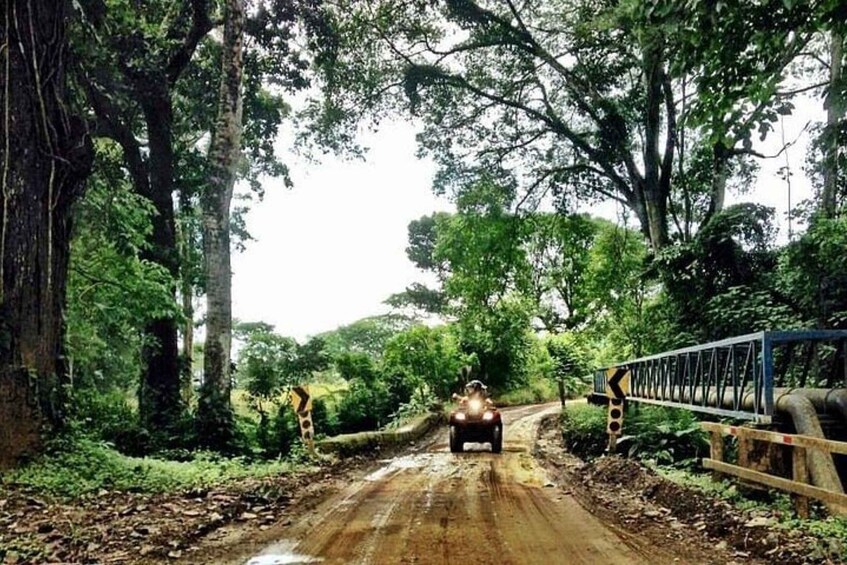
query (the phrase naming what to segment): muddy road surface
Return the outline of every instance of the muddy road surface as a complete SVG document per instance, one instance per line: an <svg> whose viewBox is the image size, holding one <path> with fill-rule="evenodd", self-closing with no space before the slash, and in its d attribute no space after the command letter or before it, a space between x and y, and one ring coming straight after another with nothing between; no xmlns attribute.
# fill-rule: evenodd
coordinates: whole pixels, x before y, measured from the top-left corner
<svg viewBox="0 0 847 565"><path fill-rule="evenodd" d="M446 427L414 451L385 462L383 466L297 519L286 531L286 537L252 555L240 556L231 562L258 565L301 563L393 563L545 563L647 563L646 557L623 535L597 519L564 490L553 486L531 453L540 419L559 410L557 404L503 410L505 426L503 454L491 454L486 445L466 444L466 453L452 454L448 449Z"/></svg>

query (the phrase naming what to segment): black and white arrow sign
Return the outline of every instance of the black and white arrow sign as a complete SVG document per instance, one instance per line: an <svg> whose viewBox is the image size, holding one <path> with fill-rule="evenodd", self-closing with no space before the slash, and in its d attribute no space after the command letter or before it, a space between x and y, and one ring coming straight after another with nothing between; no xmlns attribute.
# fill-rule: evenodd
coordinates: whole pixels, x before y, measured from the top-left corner
<svg viewBox="0 0 847 565"><path fill-rule="evenodd" d="M298 414L311 411L311 397L308 390L305 386L296 386L291 389L290 397L293 407Z"/></svg>
<svg viewBox="0 0 847 565"><path fill-rule="evenodd" d="M630 370L626 367L614 367L607 370L607 384L606 389L607 395L611 398L624 398L629 394L630 378Z"/></svg>

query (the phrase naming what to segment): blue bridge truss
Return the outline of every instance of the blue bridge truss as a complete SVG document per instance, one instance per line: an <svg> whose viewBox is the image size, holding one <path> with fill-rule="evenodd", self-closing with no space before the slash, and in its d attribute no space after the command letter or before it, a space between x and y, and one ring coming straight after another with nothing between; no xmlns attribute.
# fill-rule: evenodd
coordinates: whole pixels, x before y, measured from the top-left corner
<svg viewBox="0 0 847 565"><path fill-rule="evenodd" d="M760 332L641 358L598 370L594 379L594 397L605 396L608 369L628 369L630 374L629 401L676 407L723 416L766 423L770 422L774 413L774 390L778 388L811 387L847 387L847 330L804 330L796 331Z"/></svg>

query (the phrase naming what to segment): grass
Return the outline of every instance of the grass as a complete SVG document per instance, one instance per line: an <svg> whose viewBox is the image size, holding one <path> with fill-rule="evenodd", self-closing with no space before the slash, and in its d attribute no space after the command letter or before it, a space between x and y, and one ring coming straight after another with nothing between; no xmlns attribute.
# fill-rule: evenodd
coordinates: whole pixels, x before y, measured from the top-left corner
<svg viewBox="0 0 847 565"><path fill-rule="evenodd" d="M548 379L538 378L536 379L531 379L528 385L497 395L494 402L499 406L513 406L531 404L559 400L557 384Z"/></svg>
<svg viewBox="0 0 847 565"><path fill-rule="evenodd" d="M122 455L107 444L82 438L65 441L52 447L44 456L30 464L5 476L3 482L7 484L34 488L41 492L63 498L74 498L103 490L110 490L155 493L210 487L228 481L247 477L260 478L289 472L296 466L289 461L248 462L238 459L229 459L209 454L198 454L193 460L184 462L170 461L147 457L139 458Z"/></svg>
<svg viewBox="0 0 847 565"><path fill-rule="evenodd" d="M574 404L568 406L562 411L561 420L562 431L565 444L570 451L581 457L588 458L596 457L602 454L606 448L607 442L606 428L607 422L607 414L605 408L587 404Z"/></svg>

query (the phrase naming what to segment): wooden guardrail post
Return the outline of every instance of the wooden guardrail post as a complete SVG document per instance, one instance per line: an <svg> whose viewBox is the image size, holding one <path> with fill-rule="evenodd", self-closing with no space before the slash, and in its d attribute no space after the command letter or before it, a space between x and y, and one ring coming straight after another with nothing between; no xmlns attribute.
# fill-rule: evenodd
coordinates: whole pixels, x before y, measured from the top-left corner
<svg viewBox="0 0 847 565"><path fill-rule="evenodd" d="M718 461L724 461L724 439L722 433L718 431L710 431L710 459ZM723 478L723 474L718 471L712 471L712 479L718 481Z"/></svg>
<svg viewBox="0 0 847 565"><path fill-rule="evenodd" d="M793 446L792 450L793 466L792 464L793 473L792 471L793 480L800 483L808 484L809 480L809 474L807 465L806 448L797 446ZM799 494L792 495L794 503L795 510L800 518L808 518L810 514L809 505L809 498Z"/></svg>
<svg viewBox="0 0 847 565"><path fill-rule="evenodd" d="M739 434L737 437L737 464L742 467L750 468L750 452L752 445L752 440L745 435Z"/></svg>

